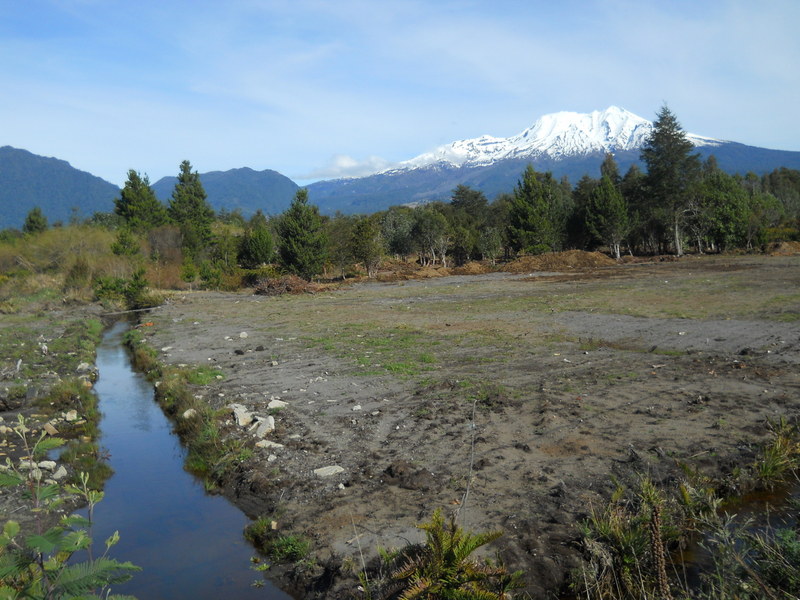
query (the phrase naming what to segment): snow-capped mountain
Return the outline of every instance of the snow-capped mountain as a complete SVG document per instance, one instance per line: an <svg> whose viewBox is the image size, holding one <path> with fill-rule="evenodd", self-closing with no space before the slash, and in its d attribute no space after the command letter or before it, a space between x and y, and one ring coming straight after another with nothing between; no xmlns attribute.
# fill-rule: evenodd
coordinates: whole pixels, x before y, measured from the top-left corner
<svg viewBox="0 0 800 600"><path fill-rule="evenodd" d="M622 174L635 164L642 169L641 150L653 127L653 123L619 107L612 106L604 110L590 113L562 112L546 115L517 135L501 138L486 135L445 145L368 176L319 181L308 186L310 199L324 212L369 213L394 205L422 203L435 200L448 201L455 186L463 184L482 191L491 199L502 193L511 193L529 163L539 172L549 171L557 178L566 177L573 186L583 176L599 177L601 164L606 153L612 152ZM800 152L764 149L687 133L703 160L714 154L720 168L730 173L765 173L780 167L800 169Z"/></svg>
<svg viewBox="0 0 800 600"><path fill-rule="evenodd" d="M612 106L604 110L590 113L560 112L543 116L531 126L517 135L506 138L498 138L487 135L471 139L457 141L403 162L383 172L402 171L440 165L459 167L487 166L502 160L546 157L552 159L560 159L597 153L617 152L641 149L652 130L653 123L622 108ZM687 134L688 138L697 146L718 146L723 141L695 135Z"/></svg>

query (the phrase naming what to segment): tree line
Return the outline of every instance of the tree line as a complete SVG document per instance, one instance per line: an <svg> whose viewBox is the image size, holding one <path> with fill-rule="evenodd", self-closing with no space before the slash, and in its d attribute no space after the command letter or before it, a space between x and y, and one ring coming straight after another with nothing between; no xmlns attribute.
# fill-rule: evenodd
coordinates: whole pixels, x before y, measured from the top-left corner
<svg viewBox="0 0 800 600"><path fill-rule="evenodd" d="M307 279L317 276L344 277L358 265L372 277L386 256L405 261L413 256L422 266L457 266L472 260L489 261L568 249L605 250L618 259L623 254L673 254L755 250L770 242L800 238L800 171L781 168L761 177L754 174L730 175L720 169L713 156L702 162L673 114L665 105L660 111L640 156L646 171L634 165L622 176L612 154L605 155L598 179L585 174L573 187L566 177L557 180L551 172L538 172L529 164L512 192L500 195L490 202L482 192L461 184L454 189L449 202L434 202L418 206L395 206L376 214L323 216L309 201L306 189L300 189L286 212L269 218L259 211L247 220L237 211L213 211L199 177L187 160L182 163L175 187L167 206L158 201L146 177L131 169L111 215L95 214L93 222L117 228L113 253L134 256L146 250L151 261L180 262L182 279L191 285L199 279L206 286L219 287L225 278L242 271L263 269L294 273ZM29 214L22 231L30 233L47 229L46 219L37 208Z"/></svg>

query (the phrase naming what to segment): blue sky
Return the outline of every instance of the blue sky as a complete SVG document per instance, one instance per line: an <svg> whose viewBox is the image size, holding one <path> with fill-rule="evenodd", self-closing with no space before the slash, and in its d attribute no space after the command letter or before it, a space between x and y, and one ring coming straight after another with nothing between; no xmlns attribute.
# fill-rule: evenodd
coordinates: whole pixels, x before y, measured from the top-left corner
<svg viewBox="0 0 800 600"><path fill-rule="evenodd" d="M800 35L800 3L796 0L752 1L689 1L335 0L118 1L114 0L0 0L0 143L56 157L121 186L130 168L149 174L151 181L177 173L180 162L187 158L199 172L235 168L274 169L300 182L358 173L409 158L451 141L487 134L504 137L519 133L542 115L563 110L585 112L618 105L651 120L665 101L688 132L775 149L800 150Z"/></svg>

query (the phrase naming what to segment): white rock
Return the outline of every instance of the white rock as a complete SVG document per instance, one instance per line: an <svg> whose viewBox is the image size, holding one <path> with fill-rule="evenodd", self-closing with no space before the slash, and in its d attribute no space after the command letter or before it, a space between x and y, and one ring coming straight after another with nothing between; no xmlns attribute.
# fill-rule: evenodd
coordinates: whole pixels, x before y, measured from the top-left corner
<svg viewBox="0 0 800 600"><path fill-rule="evenodd" d="M267 458L267 462L274 462L276 459L277 461L277 456L273 454L270 454Z"/></svg>
<svg viewBox="0 0 800 600"><path fill-rule="evenodd" d="M344 468L340 466L336 465L329 466L320 468L314 470L314 474L320 477L327 477L335 475L344 472Z"/></svg>
<svg viewBox="0 0 800 600"><path fill-rule="evenodd" d="M361 405L356 405L352 407L352 411L358 411L362 410L362 409Z"/></svg>
<svg viewBox="0 0 800 600"><path fill-rule="evenodd" d="M278 409L286 407L288 404L287 402L276 399L271 399L267 406L270 409Z"/></svg>
<svg viewBox="0 0 800 600"><path fill-rule="evenodd" d="M254 419L253 414L246 410L247 409L243 405L234 403L229 406L233 411L237 423L240 427L244 427L251 424Z"/></svg>
<svg viewBox="0 0 800 600"><path fill-rule="evenodd" d="M268 440L264 439L256 442L255 446L259 448L269 448L276 449L285 447L282 444Z"/></svg>
<svg viewBox="0 0 800 600"><path fill-rule="evenodd" d="M274 417L270 416L265 417L256 417L256 430L255 435L260 438L262 438L271 432L275 430L275 422Z"/></svg>
<svg viewBox="0 0 800 600"><path fill-rule="evenodd" d="M187 409L182 415L182 418L187 420L193 418L198 414L196 409L192 408L189 408L191 409Z"/></svg>
<svg viewBox="0 0 800 600"><path fill-rule="evenodd" d="M271 362L271 366L276 367L274 366L278 366L279 362L274 360L272 361Z"/></svg>
<svg viewBox="0 0 800 600"><path fill-rule="evenodd" d="M77 411L73 409L73 410L68 411L64 416L65 420L69 422L73 422L78 420L78 416Z"/></svg>
<svg viewBox="0 0 800 600"><path fill-rule="evenodd" d="M82 362L77 366L76 371L80 373L87 372L92 370L92 366L88 363L86 362Z"/></svg>
<svg viewBox="0 0 800 600"><path fill-rule="evenodd" d="M41 469L49 471L55 471L57 464L55 461L42 461L38 463L38 467Z"/></svg>
<svg viewBox="0 0 800 600"><path fill-rule="evenodd" d="M241 332L239 335L240 338L242 339L246 339L248 336L247 332Z"/></svg>
<svg viewBox="0 0 800 600"><path fill-rule="evenodd" d="M67 476L67 472L66 468L62 465L58 467L58 468L52 476L53 480L58 480L62 479Z"/></svg>
<svg viewBox="0 0 800 600"><path fill-rule="evenodd" d="M161 351L165 353L168 352L174 348L171 346L166 346L161 348Z"/></svg>

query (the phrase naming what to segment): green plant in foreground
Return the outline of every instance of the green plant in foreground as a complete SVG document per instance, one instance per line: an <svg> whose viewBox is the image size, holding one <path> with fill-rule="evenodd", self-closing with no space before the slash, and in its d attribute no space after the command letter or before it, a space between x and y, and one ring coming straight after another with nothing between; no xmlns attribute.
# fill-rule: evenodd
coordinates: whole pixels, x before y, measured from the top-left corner
<svg viewBox="0 0 800 600"><path fill-rule="evenodd" d="M426 540L424 544L409 546L399 552L396 560L401 564L392 575L392 579L402 585L401 600L423 599L500 600L509 598L512 590L521 587L522 572L510 573L502 563L476 560L470 557L477 549L493 541L503 534L498 531L474 534L459 527L452 516L447 522L440 511L436 509L430 521L418 526L425 532Z"/></svg>
<svg viewBox="0 0 800 600"><path fill-rule="evenodd" d="M772 439L763 449L761 456L754 465L755 477L760 485L771 490L776 483L781 483L787 480L787 476L800 470L800 436L797 425L788 423L782 417L777 424L770 423Z"/></svg>
<svg viewBox="0 0 800 600"><path fill-rule="evenodd" d="M310 554L310 541L303 536L290 534L284 535L278 533L273 527L272 517L262 516L248 526L244 531L245 538L255 545L261 552L276 562L298 562L303 560Z"/></svg>
<svg viewBox="0 0 800 600"><path fill-rule="evenodd" d="M36 533L23 536L19 523L12 520L6 522L0 535L0 599L25 598L41 600L76 598L86 599L101 598L125 598L110 594L110 586L127 581L139 568L128 562L120 562L108 557L109 550L119 541L118 531L106 541L104 554L95 558L92 554L91 521L94 508L103 498L103 493L88 488L88 476L82 474L79 485L60 486L43 482L43 474L34 463L26 473L22 473L7 458L7 470L0 472L0 487L26 485L32 505L32 511L37 516ZM27 436L29 429L20 415L15 431L21 439L29 457L37 456L46 449L57 447L63 441L56 438L48 438L44 432L32 445ZM88 518L75 515L61 517L57 525L44 529L45 518L52 515L70 499L77 498L88 505ZM85 552L88 558L82 562L70 562L73 556Z"/></svg>

